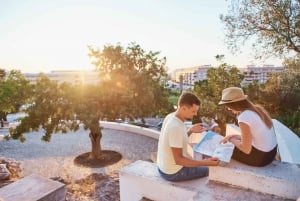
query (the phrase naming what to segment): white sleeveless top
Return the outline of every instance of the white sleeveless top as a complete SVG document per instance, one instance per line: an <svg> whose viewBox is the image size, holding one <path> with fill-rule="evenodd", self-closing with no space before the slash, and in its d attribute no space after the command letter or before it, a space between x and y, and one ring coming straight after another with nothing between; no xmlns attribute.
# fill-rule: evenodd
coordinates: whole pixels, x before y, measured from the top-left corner
<svg viewBox="0 0 300 201"><path fill-rule="evenodd" d="M268 128L262 120L258 114L250 110L244 110L238 117L238 123L242 122L246 124L250 127L250 129L252 136L252 145L256 148L262 151L267 152L271 151L277 144L276 137L273 127L272 128Z"/></svg>

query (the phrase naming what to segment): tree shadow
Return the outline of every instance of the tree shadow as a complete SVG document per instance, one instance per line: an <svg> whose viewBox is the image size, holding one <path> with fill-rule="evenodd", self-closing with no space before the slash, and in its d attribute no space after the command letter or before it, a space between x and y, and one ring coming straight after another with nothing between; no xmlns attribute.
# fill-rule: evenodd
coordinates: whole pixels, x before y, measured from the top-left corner
<svg viewBox="0 0 300 201"><path fill-rule="evenodd" d="M110 150L102 150L101 154L101 158L96 159L92 159L89 157L91 152L84 153L80 155L79 155L74 159L74 163L76 166L94 168L99 168L114 164L121 160L122 159L122 155L118 152Z"/></svg>

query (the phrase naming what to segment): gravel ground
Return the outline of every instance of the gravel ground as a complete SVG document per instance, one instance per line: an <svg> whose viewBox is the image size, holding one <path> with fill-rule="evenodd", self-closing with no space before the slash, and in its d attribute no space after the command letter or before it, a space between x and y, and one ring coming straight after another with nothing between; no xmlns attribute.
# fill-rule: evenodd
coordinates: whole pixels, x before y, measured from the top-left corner
<svg viewBox="0 0 300 201"><path fill-rule="evenodd" d="M144 136L134 134L129 132L106 129L102 130L103 136L101 142L102 150L113 150L122 154L123 158L118 162L109 166L101 168L88 168L75 166L73 162L74 158L79 155L91 151L91 144L88 136L88 132L82 129L76 132L71 132L67 134L54 134L49 142L45 142L41 140L42 132L33 132L25 134L26 140L23 144L19 140L0 141L0 156L8 158L12 158L23 163L23 172L21 176L26 176L31 174L35 174L43 176L47 178L54 178L68 184L67 200L72 201L93 201L91 200L112 201L119 200L119 190L118 173L121 168L137 160L150 160L150 153L157 150L157 140ZM94 186L98 186L96 191Z"/></svg>
<svg viewBox="0 0 300 201"><path fill-rule="evenodd" d="M156 151L157 147L157 140L148 137L122 131L103 129L103 136L101 141L102 149L107 150L112 150L120 152L123 156L122 160L117 163L104 168L86 168L75 166L74 167L73 160L78 155L91 151L91 144L88 136L88 132L82 129L76 132L71 132L67 134L54 134L52 137L50 142L45 142L41 140L42 134L41 132L34 132L25 134L26 140L23 144L17 140L4 141L4 140L0 141L0 155L9 158L13 158L24 163L24 176L34 173L50 178L51 177L60 177L74 179L79 179L95 172L98 173L105 173L109 174L120 170L123 166L138 160L148 160L151 152Z"/></svg>

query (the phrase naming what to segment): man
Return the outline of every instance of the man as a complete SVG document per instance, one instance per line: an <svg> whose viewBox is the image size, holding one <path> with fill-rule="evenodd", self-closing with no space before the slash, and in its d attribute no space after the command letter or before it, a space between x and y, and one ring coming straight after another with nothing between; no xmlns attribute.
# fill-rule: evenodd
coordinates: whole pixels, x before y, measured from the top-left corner
<svg viewBox="0 0 300 201"><path fill-rule="evenodd" d="M188 180L208 176L208 166L215 166L219 164L219 158L210 158L203 160L195 160L190 157L187 152L188 146L188 139L189 135L193 133L198 133L206 130L198 124L193 125L191 128L187 129L183 121L190 120L196 115L201 103L197 96L193 94L188 92L183 92L179 98L178 103L178 107L176 111L166 116L162 126L161 133L159 138L158 147L157 160L158 168L159 172L164 179L171 181L179 181Z"/></svg>

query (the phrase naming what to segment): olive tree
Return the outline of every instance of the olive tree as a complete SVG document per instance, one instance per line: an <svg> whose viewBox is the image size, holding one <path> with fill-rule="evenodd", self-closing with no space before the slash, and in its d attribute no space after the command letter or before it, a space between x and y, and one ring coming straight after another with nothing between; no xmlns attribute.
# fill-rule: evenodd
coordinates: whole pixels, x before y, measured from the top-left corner
<svg viewBox="0 0 300 201"><path fill-rule="evenodd" d="M300 53L300 0L232 0L229 8L228 9L228 14L219 16L221 20L224 24L226 33L226 42L229 48L234 52L238 50L247 42L252 43L252 47L256 50L256 57L269 56L281 56L287 53Z"/></svg>
<svg viewBox="0 0 300 201"><path fill-rule="evenodd" d="M76 131L79 127L81 123L85 129L89 130L89 135L91 142L91 152L85 153L75 158L75 163L91 166L94 165L103 165L110 164L121 159L121 155L117 152L106 150L102 150L101 143L102 134L100 120L106 118L110 120L121 117L141 118L163 112L168 109L168 96L167 92L163 87L161 81L165 74L165 58L159 59L158 53L154 52L145 53L138 45L133 44L124 50L120 45L114 46L106 46L101 50L96 50L90 47L90 55L93 59L95 66L99 70L101 77L100 83L87 85L81 84L73 85L69 83L64 83L60 84L56 81L52 81L43 74L39 76L31 94L32 98L32 105L27 111L28 116L24 117L19 125L10 132L10 138L25 140L24 133L34 130L42 130L44 133L42 139L49 142L53 133L61 132Z"/></svg>

